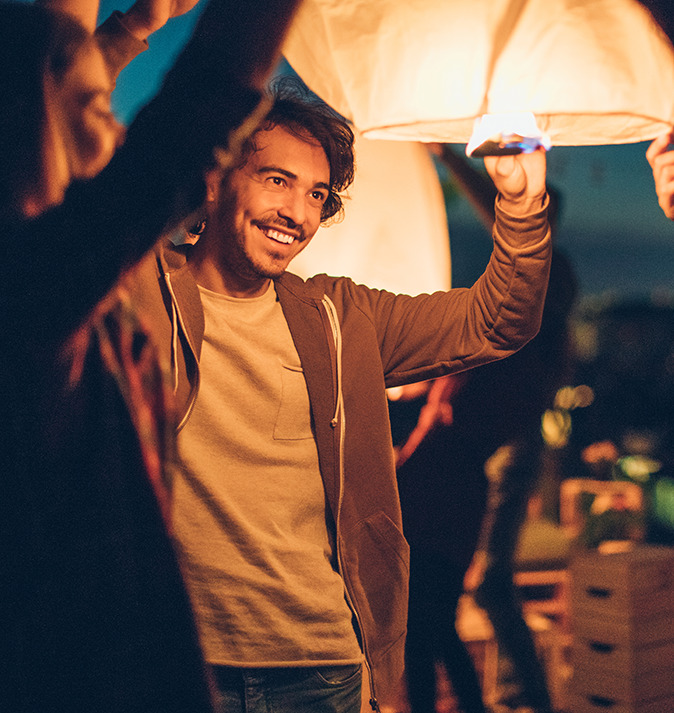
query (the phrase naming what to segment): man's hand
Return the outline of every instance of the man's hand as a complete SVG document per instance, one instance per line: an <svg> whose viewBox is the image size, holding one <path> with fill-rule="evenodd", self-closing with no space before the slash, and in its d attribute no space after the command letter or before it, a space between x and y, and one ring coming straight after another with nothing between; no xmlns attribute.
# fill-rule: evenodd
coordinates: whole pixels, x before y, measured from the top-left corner
<svg viewBox="0 0 674 713"><path fill-rule="evenodd" d="M674 128L673 130L656 138L650 145L646 152L646 157L652 169L659 205L669 220L674 220L674 150L669 150L670 144L674 142Z"/></svg>
<svg viewBox="0 0 674 713"><path fill-rule="evenodd" d="M195 7L199 0L136 0L133 6L123 15L124 25L134 36L141 40L145 40L153 33L162 27L170 19L184 14Z"/></svg>
<svg viewBox="0 0 674 713"><path fill-rule="evenodd" d="M496 156L486 156L484 160L486 168L501 196L501 205L505 211L513 215L525 215L539 210L546 193L546 157L544 149L540 148L533 152L514 155Z"/></svg>

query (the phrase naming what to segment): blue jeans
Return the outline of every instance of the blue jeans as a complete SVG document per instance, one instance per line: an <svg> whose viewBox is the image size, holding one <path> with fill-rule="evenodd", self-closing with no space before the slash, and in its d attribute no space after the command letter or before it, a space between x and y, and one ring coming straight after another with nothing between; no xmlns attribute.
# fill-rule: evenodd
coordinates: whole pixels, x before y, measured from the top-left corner
<svg viewBox="0 0 674 713"><path fill-rule="evenodd" d="M216 687L216 713L359 713L361 702L362 664L342 666L279 668L238 668L213 666L212 671Z"/></svg>

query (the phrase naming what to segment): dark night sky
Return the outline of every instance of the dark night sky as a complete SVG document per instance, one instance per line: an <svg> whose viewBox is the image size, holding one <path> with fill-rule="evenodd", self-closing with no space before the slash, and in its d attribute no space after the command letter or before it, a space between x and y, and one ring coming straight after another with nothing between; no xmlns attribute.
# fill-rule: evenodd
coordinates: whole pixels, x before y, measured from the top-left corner
<svg viewBox="0 0 674 713"><path fill-rule="evenodd" d="M650 169L644 155L648 143L619 146L578 147L555 147L548 153L548 178L564 195L564 208L559 228L558 242L575 263L583 294L593 295L610 291L618 297L645 297L655 292L667 292L670 299L674 297L674 225L664 217L657 204ZM197 8L186 16L175 19L151 38L149 50L134 61L120 77L114 103L118 116L127 121L156 90L162 75L189 34L198 15ZM489 243L482 233L467 204L460 201L449 206L449 220L457 282L469 280L474 269L480 269L483 251L489 250ZM101 0L101 17L105 17L115 8L123 10L131 4Z"/></svg>
<svg viewBox="0 0 674 713"><path fill-rule="evenodd" d="M674 297L674 224L665 217L657 204L651 171L645 157L646 143L618 146L576 147L554 147L548 154L548 179L563 195L563 208L559 223L558 244L574 262L583 296L613 293L616 298L644 298L654 296L671 302ZM455 209L450 205L449 216L453 247L452 258L454 264L469 261L468 274L474 278L478 263L470 251L470 244L463 240L462 229L470 230L474 223L469 206L462 204Z"/></svg>

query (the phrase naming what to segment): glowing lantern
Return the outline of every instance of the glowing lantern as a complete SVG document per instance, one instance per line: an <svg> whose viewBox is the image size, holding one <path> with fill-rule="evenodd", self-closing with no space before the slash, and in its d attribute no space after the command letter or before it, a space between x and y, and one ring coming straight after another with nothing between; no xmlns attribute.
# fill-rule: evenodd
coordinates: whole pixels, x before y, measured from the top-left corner
<svg viewBox="0 0 674 713"><path fill-rule="evenodd" d="M488 113L533 112L540 130L551 139L552 145L581 145L637 142L655 137L674 123L674 49L646 10L635 0L304 0L284 48L285 57L311 89L353 123L368 138L468 143L476 118Z"/></svg>

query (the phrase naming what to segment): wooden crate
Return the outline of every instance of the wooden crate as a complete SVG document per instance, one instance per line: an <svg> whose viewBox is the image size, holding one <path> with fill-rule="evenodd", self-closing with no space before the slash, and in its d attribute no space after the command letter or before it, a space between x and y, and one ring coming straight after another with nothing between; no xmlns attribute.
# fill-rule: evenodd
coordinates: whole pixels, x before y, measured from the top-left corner
<svg viewBox="0 0 674 713"><path fill-rule="evenodd" d="M571 567L571 608L574 616L580 617L595 616L629 623L640 619L674 611L674 548L641 545L629 551L610 554L600 554L595 551L584 553L574 558Z"/></svg>
<svg viewBox="0 0 674 713"><path fill-rule="evenodd" d="M603 698L592 695L573 694L568 697L567 709L573 713L671 713L674 709L674 697L656 700L641 702L637 704L622 702L613 698Z"/></svg>
<svg viewBox="0 0 674 713"><path fill-rule="evenodd" d="M634 670L628 674L619 670L609 670L599 667L590 668L586 667L574 666L571 682L571 690L578 695L608 700L613 700L632 705L650 700L674 697L674 677L672 664L670 659L669 665L659 670L646 671Z"/></svg>
<svg viewBox="0 0 674 713"><path fill-rule="evenodd" d="M587 552L577 557L571 567L571 604L573 628L572 666L573 672L569 685L569 701L567 707L575 713L674 713L674 549L641 545L629 551L610 554Z"/></svg>
<svg viewBox="0 0 674 713"><path fill-rule="evenodd" d="M608 620L593 618L580 618L576 620L572 660L573 666L589 668L596 667L611 669L629 675L634 671L652 671L667 668L672 669L674 658L674 615L668 615L644 619L639 626L628 626Z"/></svg>

